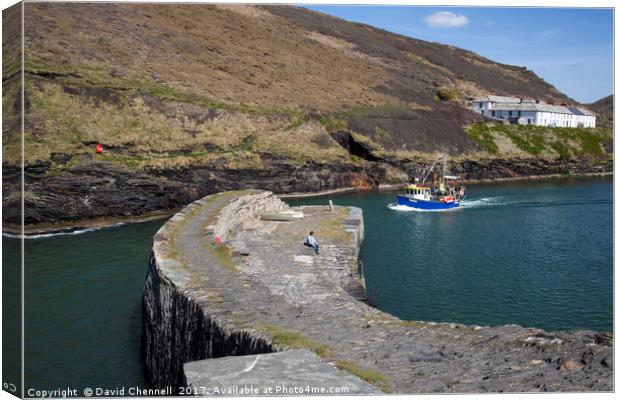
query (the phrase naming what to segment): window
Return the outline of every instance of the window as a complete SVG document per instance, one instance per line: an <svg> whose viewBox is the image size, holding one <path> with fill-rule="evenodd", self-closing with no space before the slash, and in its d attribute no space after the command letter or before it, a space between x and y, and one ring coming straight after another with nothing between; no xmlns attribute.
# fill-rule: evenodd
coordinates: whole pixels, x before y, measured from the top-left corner
<svg viewBox="0 0 620 400"><path fill-rule="evenodd" d="M496 114L494 109L491 113L493 117L495 117L495 113Z"/></svg>

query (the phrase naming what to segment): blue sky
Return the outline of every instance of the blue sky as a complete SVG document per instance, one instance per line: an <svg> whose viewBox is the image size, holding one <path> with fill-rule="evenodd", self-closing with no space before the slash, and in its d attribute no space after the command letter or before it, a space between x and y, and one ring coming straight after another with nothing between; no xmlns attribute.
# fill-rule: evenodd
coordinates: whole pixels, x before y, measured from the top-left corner
<svg viewBox="0 0 620 400"><path fill-rule="evenodd" d="M304 6L311 9L353 21L365 23L397 33L429 41L444 43L471 50L489 59L503 63L527 67L577 101L589 103L613 93L613 14L612 9L538 8L438 7L386 6L333 6Z"/></svg>

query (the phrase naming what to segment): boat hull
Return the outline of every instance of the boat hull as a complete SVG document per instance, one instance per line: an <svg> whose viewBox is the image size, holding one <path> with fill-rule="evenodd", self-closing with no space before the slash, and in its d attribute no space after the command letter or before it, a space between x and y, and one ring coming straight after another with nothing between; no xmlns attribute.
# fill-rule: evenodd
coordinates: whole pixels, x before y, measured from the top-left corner
<svg viewBox="0 0 620 400"><path fill-rule="evenodd" d="M460 202L456 201L448 203L439 201L430 201L413 199L402 195L398 195L398 204L418 209L425 210L444 210L456 208L460 205Z"/></svg>

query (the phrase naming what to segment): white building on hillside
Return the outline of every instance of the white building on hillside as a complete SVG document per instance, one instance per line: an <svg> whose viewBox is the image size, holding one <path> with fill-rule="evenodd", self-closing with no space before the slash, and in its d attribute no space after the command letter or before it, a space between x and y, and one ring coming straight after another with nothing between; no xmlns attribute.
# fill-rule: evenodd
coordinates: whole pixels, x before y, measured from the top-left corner
<svg viewBox="0 0 620 400"><path fill-rule="evenodd" d="M544 103L531 99L525 99L510 97L488 95L473 102L473 109L485 116L523 125L531 125L557 127L577 127L594 128L596 123L596 115L590 111L583 108L570 106L565 104L561 105L557 105Z"/></svg>

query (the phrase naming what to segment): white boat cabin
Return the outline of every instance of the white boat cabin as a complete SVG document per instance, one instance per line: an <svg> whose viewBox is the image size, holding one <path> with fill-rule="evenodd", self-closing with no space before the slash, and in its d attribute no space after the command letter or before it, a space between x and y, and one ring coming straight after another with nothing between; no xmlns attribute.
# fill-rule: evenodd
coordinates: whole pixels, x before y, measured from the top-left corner
<svg viewBox="0 0 620 400"><path fill-rule="evenodd" d="M405 191L405 195L408 197L419 200L430 200L431 196L431 190L429 187L425 187L416 185L408 185Z"/></svg>

